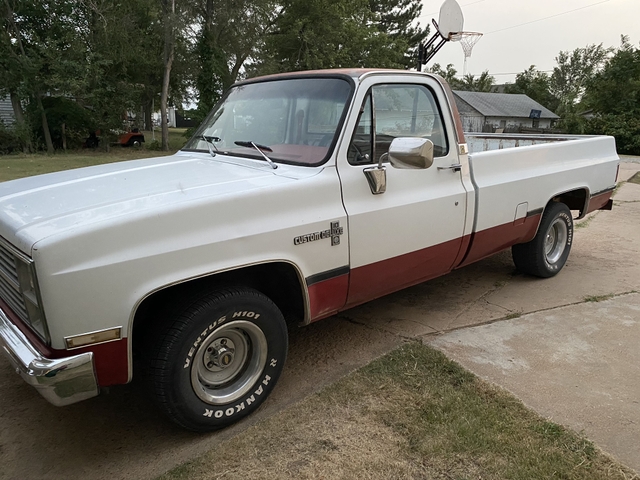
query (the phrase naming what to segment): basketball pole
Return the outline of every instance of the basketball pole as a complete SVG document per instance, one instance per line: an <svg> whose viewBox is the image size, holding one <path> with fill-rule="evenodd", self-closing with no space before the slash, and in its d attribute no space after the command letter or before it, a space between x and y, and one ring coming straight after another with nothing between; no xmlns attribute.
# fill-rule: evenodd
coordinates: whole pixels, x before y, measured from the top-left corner
<svg viewBox="0 0 640 480"><path fill-rule="evenodd" d="M427 64L450 39L441 35L437 22L433 19L432 21L436 31L432 37L428 40L426 44L420 43L418 46L418 50L417 71L422 72L422 65ZM434 47L432 46L438 38L441 38L440 42Z"/></svg>

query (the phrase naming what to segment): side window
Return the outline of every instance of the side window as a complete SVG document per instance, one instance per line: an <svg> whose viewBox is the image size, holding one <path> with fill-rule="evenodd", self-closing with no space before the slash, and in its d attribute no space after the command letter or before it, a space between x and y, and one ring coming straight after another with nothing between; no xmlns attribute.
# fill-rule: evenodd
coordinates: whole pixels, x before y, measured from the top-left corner
<svg viewBox="0 0 640 480"><path fill-rule="evenodd" d="M436 157L443 156L448 153L447 137L438 106L430 89L421 85L403 85L390 84L374 86L368 96L349 150L349 162L353 164L372 163L377 163L380 156L388 152L389 147L394 138L401 137L420 137L430 139L434 144L434 153ZM364 161L364 155L358 155L358 151L369 154L369 158ZM374 136L371 131L374 125ZM368 146L368 151L362 150Z"/></svg>
<svg viewBox="0 0 640 480"><path fill-rule="evenodd" d="M372 163L372 115L371 94L369 93L366 98L362 111L348 151L348 159L349 163L355 165L368 164Z"/></svg>

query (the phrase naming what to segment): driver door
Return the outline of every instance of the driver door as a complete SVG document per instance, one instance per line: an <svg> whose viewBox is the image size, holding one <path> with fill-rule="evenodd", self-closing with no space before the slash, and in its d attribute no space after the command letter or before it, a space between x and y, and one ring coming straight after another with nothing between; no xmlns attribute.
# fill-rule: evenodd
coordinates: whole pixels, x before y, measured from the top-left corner
<svg viewBox="0 0 640 480"><path fill-rule="evenodd" d="M384 81L384 77L372 77L364 81L359 90L366 92L357 100L360 111L347 148L342 149L338 161L344 204L348 216L351 268L347 308L451 271L462 245L467 205L467 193L464 187L460 169L451 167L459 162L451 119L442 115L440 103L444 101L444 93L437 83L428 78L411 77L411 83L397 83L397 76L393 76L393 83ZM426 169L397 169L384 160L392 140L398 137L420 137L430 139L434 145L434 164ZM378 164L381 155L386 172L386 192L379 194L373 194L363 170Z"/></svg>

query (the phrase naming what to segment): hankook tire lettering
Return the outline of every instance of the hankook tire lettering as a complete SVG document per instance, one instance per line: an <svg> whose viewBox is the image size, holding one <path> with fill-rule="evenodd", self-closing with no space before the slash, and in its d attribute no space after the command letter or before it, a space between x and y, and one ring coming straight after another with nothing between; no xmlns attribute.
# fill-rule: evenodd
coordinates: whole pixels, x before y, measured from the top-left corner
<svg viewBox="0 0 640 480"><path fill-rule="evenodd" d="M256 395L260 396L263 392L262 384L266 386L271 382L271 377L266 374L261 383L262 383L255 392L238 404L233 407L230 407L224 410L213 410L206 408L203 414L203 416L211 418L212 416L216 418L221 418L225 416L229 417L246 409L245 405L250 406L256 401L255 396ZM274 358L271 362L277 362Z"/></svg>

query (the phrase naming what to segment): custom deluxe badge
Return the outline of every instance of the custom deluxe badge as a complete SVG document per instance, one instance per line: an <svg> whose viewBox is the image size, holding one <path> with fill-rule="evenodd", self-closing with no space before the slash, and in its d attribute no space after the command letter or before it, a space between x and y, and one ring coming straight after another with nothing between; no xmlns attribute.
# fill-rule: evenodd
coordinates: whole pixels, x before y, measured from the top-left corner
<svg viewBox="0 0 640 480"><path fill-rule="evenodd" d="M338 221L330 223L330 229L318 232L302 235L294 238L294 245L298 245L323 239L330 238L331 240L331 245L335 246L340 244L340 237L344 232L343 227L341 227Z"/></svg>

